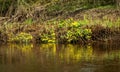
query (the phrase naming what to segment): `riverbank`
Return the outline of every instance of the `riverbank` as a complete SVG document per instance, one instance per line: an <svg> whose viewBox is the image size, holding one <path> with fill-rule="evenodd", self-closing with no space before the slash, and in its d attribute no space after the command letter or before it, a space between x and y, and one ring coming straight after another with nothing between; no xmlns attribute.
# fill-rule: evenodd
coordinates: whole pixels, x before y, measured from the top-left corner
<svg viewBox="0 0 120 72"><path fill-rule="evenodd" d="M31 18L29 18L23 21L15 21L11 19L13 18L5 18L1 19L0 24L0 42L3 43L15 42L16 43L54 43L85 43L102 41L107 42L111 42L116 41L120 42L119 38L120 36L120 10L110 6L104 6L106 7L101 7L89 9L81 11L76 11L72 13L68 13L70 14L65 16L63 15L54 17L49 20L44 21L34 20Z"/></svg>

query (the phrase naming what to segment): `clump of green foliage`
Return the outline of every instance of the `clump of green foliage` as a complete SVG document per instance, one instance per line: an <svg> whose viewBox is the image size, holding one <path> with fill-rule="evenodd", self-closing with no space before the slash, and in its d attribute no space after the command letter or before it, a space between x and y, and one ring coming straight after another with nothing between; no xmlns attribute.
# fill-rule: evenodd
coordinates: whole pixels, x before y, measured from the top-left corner
<svg viewBox="0 0 120 72"><path fill-rule="evenodd" d="M61 22L61 21L58 23L59 29L64 30L65 30L63 34L59 36L61 39L61 40L64 39L68 41L66 42L70 42L69 43L78 41L82 39L83 40L90 40L91 39L91 35L92 33L91 29L85 27L84 29L83 26L86 26L88 21L86 19L84 20L75 20L71 18L66 20Z"/></svg>
<svg viewBox="0 0 120 72"><path fill-rule="evenodd" d="M66 35L67 41L69 42L76 41L80 41L78 40L83 39L83 41L86 40L90 40L91 39L91 35L92 33L91 29L77 29L73 31L68 31Z"/></svg>
<svg viewBox="0 0 120 72"><path fill-rule="evenodd" d="M49 34L45 34L45 32L42 36L41 34L41 39L43 43L55 43L56 41L55 32L54 31L50 31L50 33Z"/></svg>
<svg viewBox="0 0 120 72"><path fill-rule="evenodd" d="M12 42L25 43L30 43L31 42L33 38L32 35L27 33L22 32L20 33L14 37L10 38L10 40L8 41Z"/></svg>
<svg viewBox="0 0 120 72"><path fill-rule="evenodd" d="M58 21L46 22L50 25L46 25L45 30L47 32L45 32L40 35L42 42L46 42L44 43L49 42L62 42L62 41L70 43L72 42L76 42L81 40L84 41L89 40L91 39L91 35L92 33L91 29L86 27L87 26L89 21L87 19L81 20L75 20L71 18L70 19L60 20ZM53 26L53 28L49 27L52 26ZM47 29L48 28L50 29Z"/></svg>

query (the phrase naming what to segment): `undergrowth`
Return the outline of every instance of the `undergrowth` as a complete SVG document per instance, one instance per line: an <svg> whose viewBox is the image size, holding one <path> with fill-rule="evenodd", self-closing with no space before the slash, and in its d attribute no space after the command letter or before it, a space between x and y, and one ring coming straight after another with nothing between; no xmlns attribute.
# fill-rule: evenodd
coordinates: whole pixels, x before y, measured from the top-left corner
<svg viewBox="0 0 120 72"><path fill-rule="evenodd" d="M85 15L83 20L70 18L68 19L61 19L57 21L56 20L43 22L44 23L33 23L31 19L27 20L24 22L20 24L21 23L5 23L1 28L4 34L6 35L7 39L4 39L9 42L27 43L33 42L46 43L84 43L99 40L107 41L107 38L112 36L113 34L118 33L120 32L120 18L119 18L114 21L106 17L101 20L96 19L96 20L91 19L87 19L88 17L86 16ZM1 35L1 38L5 36Z"/></svg>

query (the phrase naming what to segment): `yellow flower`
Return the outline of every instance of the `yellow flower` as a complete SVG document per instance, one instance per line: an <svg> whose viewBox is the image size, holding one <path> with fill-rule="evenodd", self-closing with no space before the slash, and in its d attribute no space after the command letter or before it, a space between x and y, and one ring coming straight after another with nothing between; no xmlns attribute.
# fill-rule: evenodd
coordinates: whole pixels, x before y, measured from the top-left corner
<svg viewBox="0 0 120 72"><path fill-rule="evenodd" d="M76 21L72 23L72 26L76 26L77 27L78 26L78 22Z"/></svg>

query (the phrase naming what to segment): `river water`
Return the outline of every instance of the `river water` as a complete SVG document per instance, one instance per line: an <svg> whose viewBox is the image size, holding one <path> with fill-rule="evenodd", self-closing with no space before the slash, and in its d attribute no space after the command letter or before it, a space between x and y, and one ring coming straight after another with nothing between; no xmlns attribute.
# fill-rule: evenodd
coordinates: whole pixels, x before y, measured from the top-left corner
<svg viewBox="0 0 120 72"><path fill-rule="evenodd" d="M76 44L75 45L69 44L55 44L49 43L51 44L41 44L37 45L29 44L14 44L0 45L0 72L120 72L120 48L119 44L113 43L115 44L100 43L84 45L80 45Z"/></svg>

